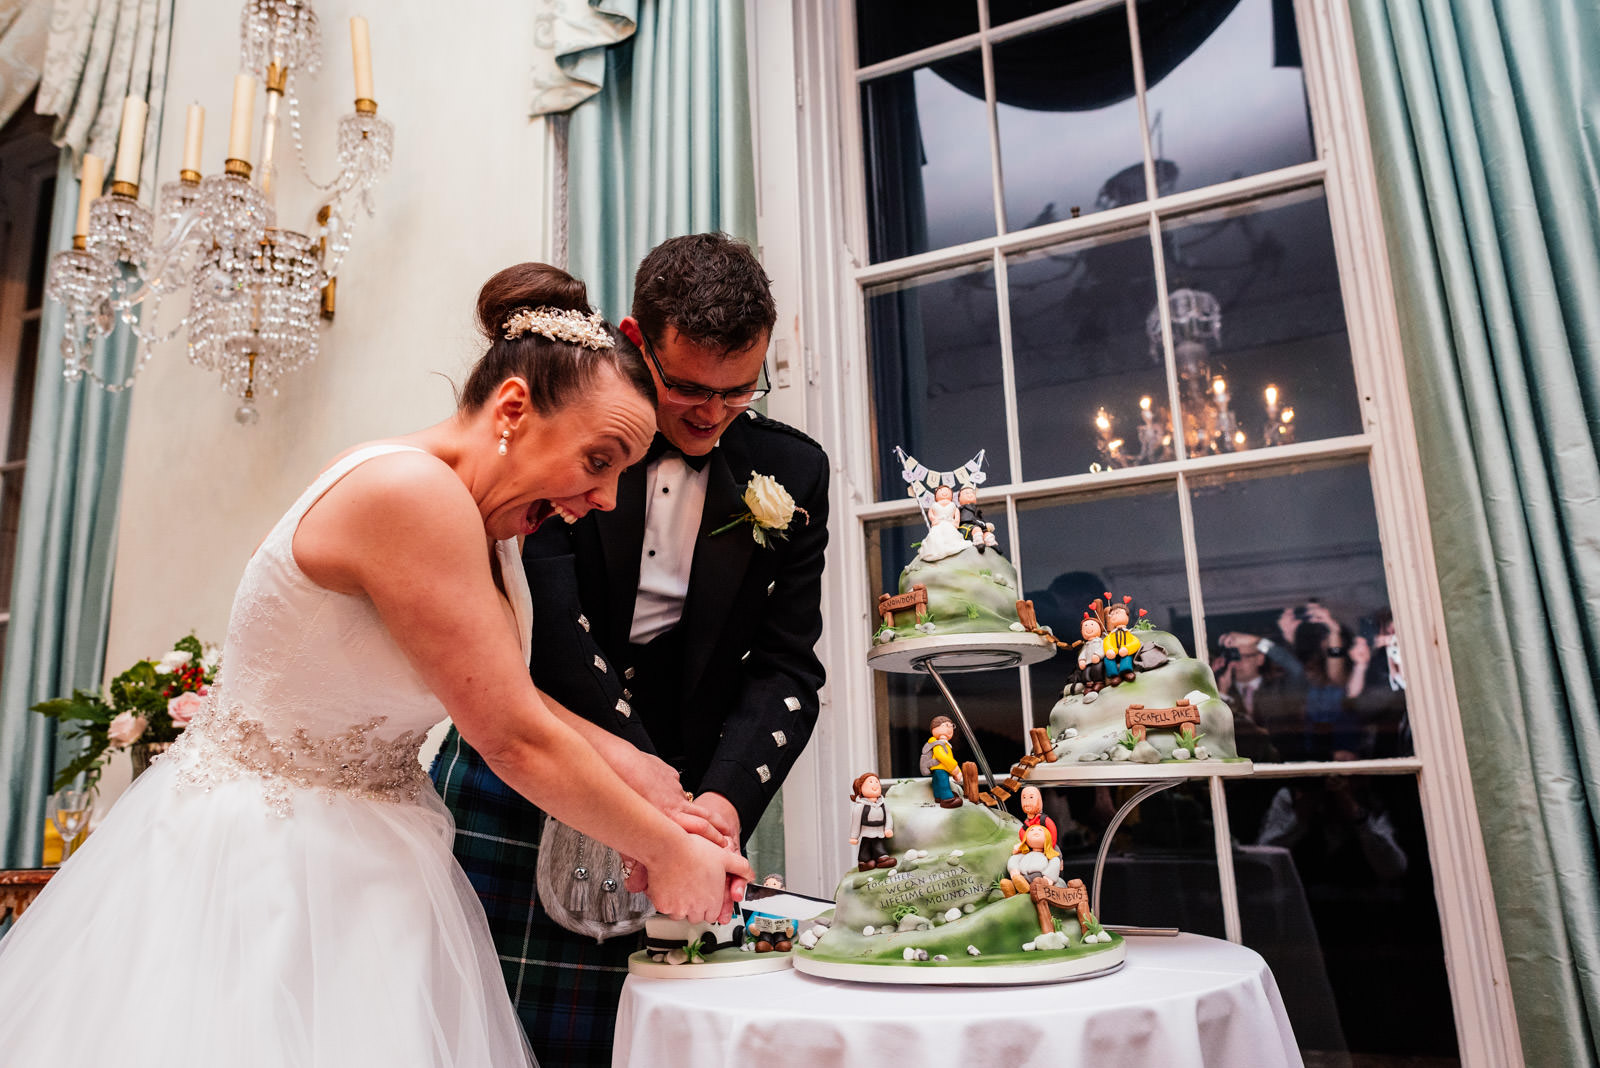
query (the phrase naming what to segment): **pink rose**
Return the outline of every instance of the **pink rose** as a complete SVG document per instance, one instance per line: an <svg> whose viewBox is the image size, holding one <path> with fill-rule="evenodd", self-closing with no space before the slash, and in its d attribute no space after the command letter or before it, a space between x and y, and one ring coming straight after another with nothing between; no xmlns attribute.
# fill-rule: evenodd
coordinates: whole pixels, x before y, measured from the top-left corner
<svg viewBox="0 0 1600 1068"><path fill-rule="evenodd" d="M203 707L205 700L201 693L193 692L186 692L169 700L167 710L174 724L180 727L187 727L196 713Z"/></svg>
<svg viewBox="0 0 1600 1068"><path fill-rule="evenodd" d="M118 747L125 747L137 741L145 731L147 723L144 718L125 711L116 716L108 727L108 737L111 743Z"/></svg>

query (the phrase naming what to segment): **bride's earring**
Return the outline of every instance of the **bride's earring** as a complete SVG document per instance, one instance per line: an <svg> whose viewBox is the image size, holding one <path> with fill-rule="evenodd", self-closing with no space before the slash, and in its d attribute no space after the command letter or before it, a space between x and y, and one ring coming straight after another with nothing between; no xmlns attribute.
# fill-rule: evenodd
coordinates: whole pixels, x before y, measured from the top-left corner
<svg viewBox="0 0 1600 1068"><path fill-rule="evenodd" d="M502 431L497 450L499 456L503 457L507 455L508 451L508 442L512 432L509 428Z"/></svg>

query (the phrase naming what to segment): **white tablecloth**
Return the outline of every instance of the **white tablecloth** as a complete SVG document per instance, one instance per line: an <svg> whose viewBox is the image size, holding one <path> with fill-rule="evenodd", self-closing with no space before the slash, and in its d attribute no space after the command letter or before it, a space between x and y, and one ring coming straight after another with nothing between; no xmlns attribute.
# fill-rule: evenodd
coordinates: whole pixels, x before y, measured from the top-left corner
<svg viewBox="0 0 1600 1068"><path fill-rule="evenodd" d="M1271 1068L1303 1064L1273 977L1260 956L1249 948L1187 933L1175 938L1130 937L1126 966L1110 976L1068 983L1009 987L951 988L849 983L817 979L792 971L740 978L671 981L629 976L620 1001L613 1068L799 1068L993 1065L1002 1068L1090 1066L1094 1068Z"/></svg>

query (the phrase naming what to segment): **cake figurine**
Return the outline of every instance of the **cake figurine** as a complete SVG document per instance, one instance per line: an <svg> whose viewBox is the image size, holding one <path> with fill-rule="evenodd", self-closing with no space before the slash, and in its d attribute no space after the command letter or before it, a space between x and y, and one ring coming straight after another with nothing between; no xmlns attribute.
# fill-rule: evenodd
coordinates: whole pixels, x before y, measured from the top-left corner
<svg viewBox="0 0 1600 1068"><path fill-rule="evenodd" d="M1029 891L1035 879L1043 878L1052 885L1064 886L1061 876L1062 861L1056 845L1054 832L1041 823L1034 823L1022 829L1021 838L1007 862L1009 881L1002 881L1002 890L1006 896Z"/></svg>
<svg viewBox="0 0 1600 1068"><path fill-rule="evenodd" d="M858 776L852 785L851 800L855 803L849 841L853 845L858 845L858 868L863 872L878 867L888 868L896 866L896 858L887 854L887 839L892 838L894 833L893 822L887 807L883 802L881 780L874 772L865 772Z"/></svg>
<svg viewBox="0 0 1600 1068"><path fill-rule="evenodd" d="M961 552L968 544L959 527L960 510L954 501L951 487L942 485L935 491L933 503L927 507L926 517L929 525L928 533L918 548L918 558L931 564Z"/></svg>
<svg viewBox="0 0 1600 1068"><path fill-rule="evenodd" d="M1130 681L1135 677L1134 658L1141 648L1140 639L1129 630L1129 619L1131 596L1125 596L1121 603L1108 603L1104 609L1106 631L1100 639L1100 644L1103 655L1106 680L1110 685L1122 681ZM1145 610L1140 610L1141 618Z"/></svg>
<svg viewBox="0 0 1600 1068"><path fill-rule="evenodd" d="M1037 787L1029 785L1022 788L1018 797L1024 816L1022 827L1019 833L1019 842L1024 841L1028 829L1037 825L1043 825L1048 831L1052 842L1058 842L1057 827L1053 819L1043 814L1042 795Z"/></svg>
<svg viewBox="0 0 1600 1068"><path fill-rule="evenodd" d="M920 772L931 777L933 795L936 802L943 808L959 808L963 803L962 797L955 788L964 784L959 766L954 759L951 743L955 728L950 717L941 715L934 718L930 724L930 736L923 748L920 760Z"/></svg>
<svg viewBox="0 0 1600 1068"><path fill-rule="evenodd" d="M977 489L968 483L962 486L957 498L959 509L960 525L973 545L982 552L987 548L997 548L997 542L993 534L994 525L985 521L982 513L977 504Z"/></svg>

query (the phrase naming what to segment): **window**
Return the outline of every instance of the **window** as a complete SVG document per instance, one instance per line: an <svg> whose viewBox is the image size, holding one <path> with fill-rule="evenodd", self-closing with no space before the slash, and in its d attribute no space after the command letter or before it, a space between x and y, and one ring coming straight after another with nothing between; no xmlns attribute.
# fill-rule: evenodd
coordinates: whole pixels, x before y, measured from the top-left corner
<svg viewBox="0 0 1600 1068"><path fill-rule="evenodd" d="M830 622L860 620L861 633L829 635L833 730L823 768L914 775L927 721L943 704L928 681L867 670L865 605L894 582L924 528L892 452L897 445L938 469L986 452L985 510L1043 621L1072 631L1087 601L1107 589L1130 594L1219 676L1258 776L1223 787L1195 784L1154 797L1119 834L1104 894L1113 922L1163 924L1244 940L1272 964L1304 1049L1385 1060L1486 1050L1510 1021L1499 946L1470 945L1492 903L1471 842L1474 817L1458 766L1424 777L1425 759L1451 761L1452 694L1437 651L1439 605L1422 573L1432 567L1408 454L1409 421L1394 334L1379 323L1388 294L1380 226L1367 194L1359 98L1342 4L1328 0L861 0L798 16L800 254L812 293L809 428L843 465ZM1060 696L1067 664L1059 658L1028 668L948 679L992 765L1006 765ZM1085 871L1118 796L1112 788L1050 790L1047 803ZM1360 910L1393 917L1363 931ZM1413 1005L1401 1026L1383 1002Z"/></svg>

